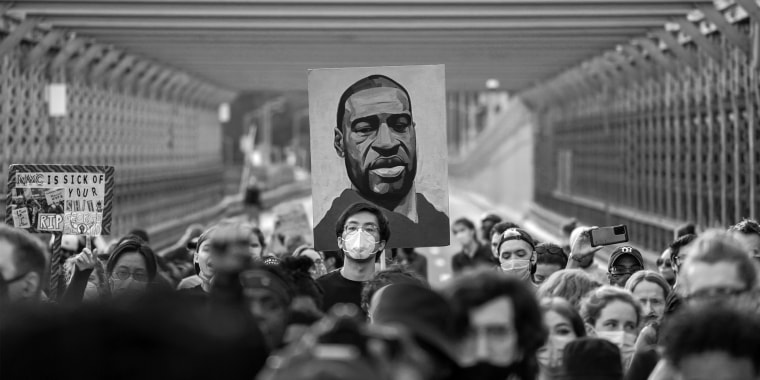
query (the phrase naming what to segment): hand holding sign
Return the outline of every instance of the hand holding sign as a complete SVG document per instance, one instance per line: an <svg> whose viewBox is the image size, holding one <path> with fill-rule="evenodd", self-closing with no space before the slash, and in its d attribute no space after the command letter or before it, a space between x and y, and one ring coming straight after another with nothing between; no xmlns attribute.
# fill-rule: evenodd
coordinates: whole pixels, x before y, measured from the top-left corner
<svg viewBox="0 0 760 380"><path fill-rule="evenodd" d="M97 260L95 253L88 248L84 248L82 252L77 255L74 261L75 266L78 271L92 270L96 266Z"/></svg>

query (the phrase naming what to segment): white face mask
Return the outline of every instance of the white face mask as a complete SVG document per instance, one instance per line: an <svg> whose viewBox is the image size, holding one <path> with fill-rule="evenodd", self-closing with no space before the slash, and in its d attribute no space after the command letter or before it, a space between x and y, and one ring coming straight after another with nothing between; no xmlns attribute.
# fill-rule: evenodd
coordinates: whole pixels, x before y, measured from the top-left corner
<svg viewBox="0 0 760 380"><path fill-rule="evenodd" d="M376 242L374 236L369 233L359 229L345 234L347 235L343 239L343 249L350 258L357 260L365 260L375 253Z"/></svg>
<svg viewBox="0 0 760 380"><path fill-rule="evenodd" d="M521 279L526 280L530 278L530 259L509 259L501 262L501 268L504 273L518 277Z"/></svg>
<svg viewBox="0 0 760 380"><path fill-rule="evenodd" d="M562 367L563 351L565 346L570 342L576 339L574 336L551 336L546 345L539 349L536 355L538 362L542 367L552 369L558 369Z"/></svg>
<svg viewBox="0 0 760 380"><path fill-rule="evenodd" d="M635 334L622 331L602 331L600 332L595 332L597 337L607 340L616 345L620 349L622 362L625 370L630 363L630 361L635 351L635 345L637 337Z"/></svg>

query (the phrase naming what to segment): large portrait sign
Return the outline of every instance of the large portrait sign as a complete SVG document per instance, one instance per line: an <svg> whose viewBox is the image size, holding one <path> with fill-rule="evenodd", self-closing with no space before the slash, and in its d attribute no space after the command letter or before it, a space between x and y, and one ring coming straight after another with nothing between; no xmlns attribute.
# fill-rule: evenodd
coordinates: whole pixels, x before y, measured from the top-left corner
<svg viewBox="0 0 760 380"><path fill-rule="evenodd" d="M6 218L6 223L15 227L25 229L32 232L94 236L99 235L106 235L110 234L113 189L114 185L114 168L110 166L54 165L11 165L9 173Z"/></svg>
<svg viewBox="0 0 760 380"><path fill-rule="evenodd" d="M445 74L443 65L428 66L372 67L310 70L308 84L311 146L314 235L315 248L319 250L337 250L336 221L346 208L358 201L378 205L390 221L391 236L385 248L444 246L449 244L447 142L446 135Z"/></svg>

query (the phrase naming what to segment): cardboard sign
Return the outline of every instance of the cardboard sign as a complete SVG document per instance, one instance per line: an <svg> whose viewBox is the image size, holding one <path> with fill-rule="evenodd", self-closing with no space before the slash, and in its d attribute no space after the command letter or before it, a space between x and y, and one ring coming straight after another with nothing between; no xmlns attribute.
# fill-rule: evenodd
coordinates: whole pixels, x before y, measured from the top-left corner
<svg viewBox="0 0 760 380"><path fill-rule="evenodd" d="M64 189L54 189L45 193L46 201L47 199L48 204L58 204L61 202L65 201L64 193Z"/></svg>
<svg viewBox="0 0 760 380"><path fill-rule="evenodd" d="M114 182L112 166L50 165L11 165L8 183L8 198L6 223L35 232L48 232L90 236L110 233L111 210Z"/></svg>
<svg viewBox="0 0 760 380"><path fill-rule="evenodd" d="M309 75L309 97L314 231L315 247L320 250L337 250L336 222L341 214L354 203L366 203L378 206L388 220L391 232L386 248L449 246L447 141L445 83L444 66L372 67L310 70Z"/></svg>
<svg viewBox="0 0 760 380"><path fill-rule="evenodd" d="M13 210L13 216L12 214L13 222L14 226L20 228L30 228L31 225L27 208L23 207L19 208Z"/></svg>

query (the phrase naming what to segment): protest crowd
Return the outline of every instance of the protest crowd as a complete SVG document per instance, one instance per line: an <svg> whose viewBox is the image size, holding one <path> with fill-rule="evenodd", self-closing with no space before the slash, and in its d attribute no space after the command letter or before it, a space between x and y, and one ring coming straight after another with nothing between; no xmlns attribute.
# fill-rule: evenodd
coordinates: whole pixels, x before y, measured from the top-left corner
<svg viewBox="0 0 760 380"><path fill-rule="evenodd" d="M364 379L442 380L447 379L760 379L760 315L757 272L760 267L760 224L745 219L725 230L711 230L680 236L661 252L655 266L649 266L638 249L622 243L615 247L606 267L600 267L599 249L591 245L591 226L567 225L565 242L538 242L525 229L490 212L477 224L466 218L455 219L450 230L462 250L452 257L453 277L439 289L429 287L426 257L412 248L385 250L385 244L395 231L377 207L359 202L344 210L334 228L340 251L321 252L308 245L273 250L257 225L227 220L211 226L192 225L173 247L156 254L146 232L138 229L109 243L88 248L84 237L71 235L62 238L67 288L57 300L48 293L50 245L24 230L0 224L0 374L3 379ZM388 252L385 265L381 261L381 252Z"/></svg>

